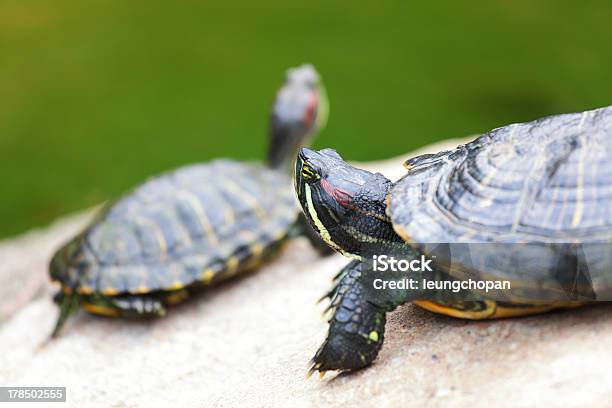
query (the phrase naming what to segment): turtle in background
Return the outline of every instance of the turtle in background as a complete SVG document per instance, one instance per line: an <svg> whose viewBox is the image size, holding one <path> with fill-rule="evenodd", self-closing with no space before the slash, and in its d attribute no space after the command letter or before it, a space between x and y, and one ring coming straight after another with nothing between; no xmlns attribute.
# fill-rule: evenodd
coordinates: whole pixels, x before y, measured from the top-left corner
<svg viewBox="0 0 612 408"><path fill-rule="evenodd" d="M274 254L288 238L304 233L315 242L320 239L302 218L291 187L290 170L296 154L325 125L328 112L326 94L320 78L313 66L307 64L287 71L285 83L277 93L270 121L268 158L266 164L220 159L201 164L188 165L157 176L140 185L103 209L89 226L55 253L49 267L51 279L62 286L54 298L60 309L59 317L51 336L56 337L68 317L81 306L89 312L99 315L129 317L149 317L165 315L167 306L184 300L198 288L210 286L253 269ZM322 242L319 248L327 248Z"/></svg>
<svg viewBox="0 0 612 408"><path fill-rule="evenodd" d="M361 369L374 361L383 343L386 314L407 301L430 311L464 319L487 319L526 315L591 303L596 300L612 300L612 262L610 254L612 229L612 106L580 113L551 116L528 123L514 124L496 129L452 150L415 157L404 163L408 173L394 184L380 173L372 173L349 165L332 148L316 152L303 147L296 161L295 186L300 203L308 220L329 246L353 260L337 275L335 288L328 294L332 314L327 337L312 360L311 372L316 371ZM472 279L487 281L509 280L510 289L490 292L462 288L457 292L434 290L415 290L376 286L375 279L387 276L375 270L367 256L376 252L383 253L400 245L407 260L431 259L432 278L450 281ZM452 247L456 249L450 261L431 257L428 248ZM485 262L465 262L466 255Z"/></svg>

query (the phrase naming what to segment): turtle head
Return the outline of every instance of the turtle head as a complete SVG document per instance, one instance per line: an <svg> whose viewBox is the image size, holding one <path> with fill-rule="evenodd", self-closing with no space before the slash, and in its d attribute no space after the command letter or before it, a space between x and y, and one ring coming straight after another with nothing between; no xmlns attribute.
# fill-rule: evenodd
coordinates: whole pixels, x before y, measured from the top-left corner
<svg viewBox="0 0 612 408"><path fill-rule="evenodd" d="M288 168L292 162L299 148L307 145L317 132L325 126L328 114L328 104L325 90L319 75L313 66L308 63L298 67L287 70L284 84L278 91L273 105L270 123L269 135L268 162L271 168Z"/></svg>
<svg viewBox="0 0 612 408"><path fill-rule="evenodd" d="M295 187L298 199L309 222L327 244L344 255L356 258L361 256L366 245L375 245L397 239L386 213L386 195L393 184L380 173L374 173L351 166L333 149L324 149L317 152L303 147L297 156L295 172Z"/></svg>

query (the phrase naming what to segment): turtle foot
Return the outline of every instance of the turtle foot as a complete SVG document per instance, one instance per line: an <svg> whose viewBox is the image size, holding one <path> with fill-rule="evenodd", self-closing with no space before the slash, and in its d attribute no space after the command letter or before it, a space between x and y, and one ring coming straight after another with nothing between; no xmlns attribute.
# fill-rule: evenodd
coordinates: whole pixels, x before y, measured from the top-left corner
<svg viewBox="0 0 612 408"><path fill-rule="evenodd" d="M331 301L330 310L332 315L329 321L330 325L327 337L311 361L310 374L316 371L321 373L331 370L356 370L370 365L377 355L383 342L386 310L368 301L362 286L360 266L359 261L354 261L346 267L330 297Z"/></svg>

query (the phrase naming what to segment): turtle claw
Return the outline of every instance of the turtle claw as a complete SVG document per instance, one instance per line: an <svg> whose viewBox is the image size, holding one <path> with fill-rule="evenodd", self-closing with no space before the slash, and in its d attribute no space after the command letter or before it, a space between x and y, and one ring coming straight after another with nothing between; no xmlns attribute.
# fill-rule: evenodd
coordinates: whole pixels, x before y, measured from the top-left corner
<svg viewBox="0 0 612 408"><path fill-rule="evenodd" d="M317 364L312 361L307 372L306 377L308 379L310 379L315 372L318 371L320 376L320 372L318 369L320 366L320 364Z"/></svg>
<svg viewBox="0 0 612 408"><path fill-rule="evenodd" d="M334 290L332 290L321 296L318 300L317 298L316 304L318 304L322 302L327 299L331 299L334 292Z"/></svg>
<svg viewBox="0 0 612 408"><path fill-rule="evenodd" d="M318 375L319 379L323 379L327 373L329 371L320 369L321 364L319 364L312 362L306 376L307 379L310 379L315 372L318 372Z"/></svg>
<svg viewBox="0 0 612 408"><path fill-rule="evenodd" d="M373 340L359 333L349 333L335 323L333 323L327 338L318 350L312 360L312 364L309 371L309 376L316 371L320 374L329 371L352 371L367 367L374 361L380 349L381 342Z"/></svg>
<svg viewBox="0 0 612 408"><path fill-rule="evenodd" d="M335 283L339 282L344 276L347 272L347 267L343 267L332 279L332 281Z"/></svg>
<svg viewBox="0 0 612 408"><path fill-rule="evenodd" d="M330 319L331 317L329 313L333 310L335 306L334 305L330 303L329 305L325 307L325 308L322 312L322 316L327 319Z"/></svg>

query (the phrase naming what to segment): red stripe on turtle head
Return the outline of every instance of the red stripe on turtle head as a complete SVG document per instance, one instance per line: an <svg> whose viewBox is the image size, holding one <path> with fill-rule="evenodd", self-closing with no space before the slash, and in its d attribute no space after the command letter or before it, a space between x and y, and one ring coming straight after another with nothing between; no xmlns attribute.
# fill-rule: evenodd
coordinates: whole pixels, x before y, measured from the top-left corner
<svg viewBox="0 0 612 408"><path fill-rule="evenodd" d="M318 103L318 98L316 92L311 92L309 96L309 101L302 119L302 123L309 128L313 126L316 112Z"/></svg>
<svg viewBox="0 0 612 408"><path fill-rule="evenodd" d="M349 205L353 198L353 196L347 192L343 190L338 188L334 188L331 184L324 179L321 179L321 185L323 189L337 201L340 205L345 206Z"/></svg>

